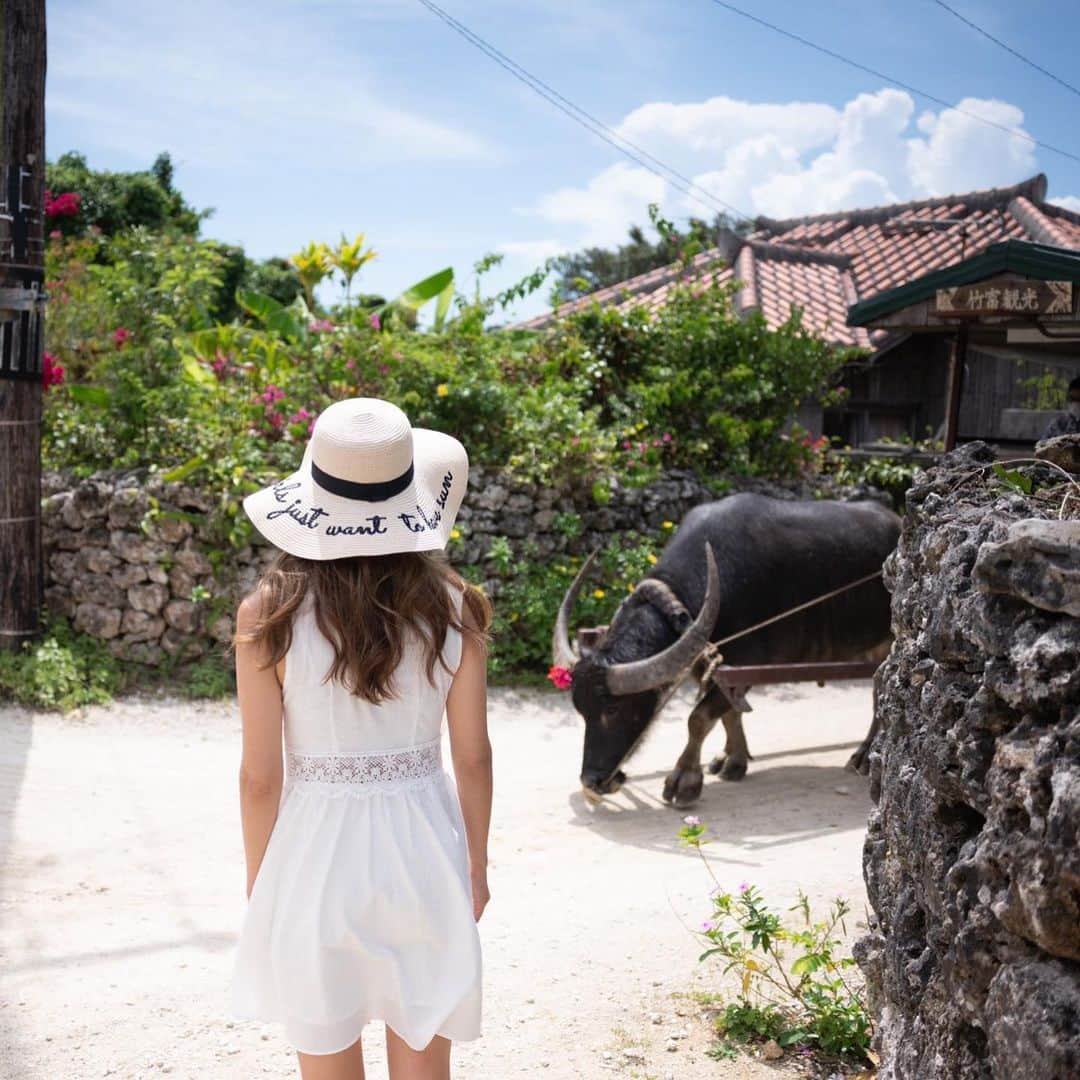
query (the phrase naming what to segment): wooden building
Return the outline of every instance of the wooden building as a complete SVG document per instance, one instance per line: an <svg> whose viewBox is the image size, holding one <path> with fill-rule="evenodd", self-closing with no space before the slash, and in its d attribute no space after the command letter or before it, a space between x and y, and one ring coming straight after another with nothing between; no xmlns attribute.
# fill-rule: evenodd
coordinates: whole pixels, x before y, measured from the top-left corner
<svg viewBox="0 0 1080 1080"><path fill-rule="evenodd" d="M807 327L838 347L859 349L863 357L843 374L849 394L844 406L827 412L809 402L798 419L815 434L824 433L855 447L884 440L917 440L942 435L946 419L947 378L954 325L921 330L848 321L848 311L938 270L960 264L1003 241L1015 240L1080 252L1080 215L1046 201L1047 179L1041 174L1014 186L865 209L782 220L760 218L749 235L723 234L717 247L695 257L696 268L719 282L735 280L741 286L734 299L738 314L759 310L771 326L779 326L798 308ZM1033 380L1043 380L1043 390L1065 383L1080 370L1080 354L1066 346L1047 348L1035 340L981 336L970 343L965 369L967 382L958 420L958 437L1022 443L1032 441L1039 419L1020 416L1038 392ZM594 304L623 308L637 304L658 309L682 276L682 266L668 266L598 291L521 325L533 329Z"/></svg>
<svg viewBox="0 0 1080 1080"><path fill-rule="evenodd" d="M915 410L931 403L947 449L966 438L984 438L1006 447L1037 441L1054 415L1064 410L1064 395L1055 409L1035 410L1018 407L1018 390L1026 373L1054 373L1062 386L1080 374L1080 250L1038 244L1016 239L995 243L980 254L928 274L854 305L849 312L849 325L909 336L886 361L876 364L878 377L893 374L895 388L904 387L905 365L926 389L925 402L911 404Z"/></svg>

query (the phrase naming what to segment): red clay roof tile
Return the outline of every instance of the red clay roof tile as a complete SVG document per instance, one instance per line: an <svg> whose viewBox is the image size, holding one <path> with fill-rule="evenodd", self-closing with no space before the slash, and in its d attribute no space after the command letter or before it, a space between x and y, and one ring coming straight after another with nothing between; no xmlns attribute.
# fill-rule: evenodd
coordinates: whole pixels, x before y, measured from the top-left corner
<svg viewBox="0 0 1080 1080"><path fill-rule="evenodd" d="M803 309L803 325L840 347L875 347L887 338L885 332L846 327L847 308L853 303L970 256L1003 239L1014 237L1080 250L1080 215L1045 202L1047 179L1041 174L1013 187L783 221L759 219L756 230L744 239L728 233L720 247L696 256L693 269L699 273L720 257L735 261L735 272L727 268L714 276L723 283L736 278L743 283L735 301L740 312L757 307L773 329L787 320L794 306ZM518 325L536 329L565 314L586 309L595 303L625 310L637 302L658 311L681 276L678 265L652 271L561 306L558 310Z"/></svg>

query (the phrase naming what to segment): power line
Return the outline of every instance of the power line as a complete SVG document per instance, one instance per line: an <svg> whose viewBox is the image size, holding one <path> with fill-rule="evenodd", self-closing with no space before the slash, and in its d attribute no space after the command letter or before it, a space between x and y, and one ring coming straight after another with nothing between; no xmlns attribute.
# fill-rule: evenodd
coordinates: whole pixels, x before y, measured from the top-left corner
<svg viewBox="0 0 1080 1080"><path fill-rule="evenodd" d="M1036 146L1080 163L1080 156L1039 140L1018 129L1001 124L965 109L883 73L778 26L722 0L711 0L714 4L763 26L775 32L865 73L901 88L944 107L1031 143Z"/></svg>
<svg viewBox="0 0 1080 1080"><path fill-rule="evenodd" d="M529 72L447 12L430 0L418 0L422 5L466 40L506 70L514 77L569 117L640 166L713 212L731 211L738 219L751 220L753 216L745 213L654 156L646 150L612 129L539 78Z"/></svg>
<svg viewBox="0 0 1080 1080"><path fill-rule="evenodd" d="M1050 78L1076 95L1080 96L1080 90L1076 87L1022 54L981 27L941 0L934 0L938 5L975 31L1026 64Z"/></svg>

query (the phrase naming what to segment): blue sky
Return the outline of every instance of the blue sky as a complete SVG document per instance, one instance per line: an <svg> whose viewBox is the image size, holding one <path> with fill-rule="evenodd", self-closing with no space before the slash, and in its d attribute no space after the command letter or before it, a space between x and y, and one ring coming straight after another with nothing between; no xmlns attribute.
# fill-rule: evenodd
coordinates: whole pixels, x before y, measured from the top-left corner
<svg viewBox="0 0 1080 1080"><path fill-rule="evenodd" d="M96 168L145 169L162 149L173 154L179 186L194 206L216 208L203 234L242 244L255 257L291 253L307 242L364 231L380 257L364 269L360 288L391 294L448 264L471 291L472 264L486 252L504 251L505 263L487 279L491 290L518 279L554 252L618 241L654 200L675 220L707 211L573 123L477 51L414 0L216 0L48 0L47 156L77 148ZM706 0L441 0L441 6L555 89L742 212L782 217L1007 184L1044 170L1052 197L1080 211L1080 163L940 107L807 49ZM1080 97L1002 51L929 0L834 0L826 5L780 0L741 0L746 10L978 114L1080 156ZM1080 43L1072 2L1031 0L1024 5L950 0L952 7L1075 86L1073 59ZM515 312L522 317L543 307L547 289Z"/></svg>

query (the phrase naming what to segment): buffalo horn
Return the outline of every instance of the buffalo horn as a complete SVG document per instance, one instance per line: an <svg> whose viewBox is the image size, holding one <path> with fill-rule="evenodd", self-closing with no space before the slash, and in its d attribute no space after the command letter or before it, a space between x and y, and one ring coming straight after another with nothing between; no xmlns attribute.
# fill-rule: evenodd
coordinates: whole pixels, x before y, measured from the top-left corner
<svg viewBox="0 0 1080 1080"><path fill-rule="evenodd" d="M706 544L707 580L706 595L700 611L695 620L673 644L659 653L641 660L611 665L607 671L607 687L612 694L619 696L643 692L672 682L706 645L716 622L720 603L718 572L711 545Z"/></svg>
<svg viewBox="0 0 1080 1080"><path fill-rule="evenodd" d="M567 591L560 606L553 631L552 643L553 665L571 670L580 659L570 643L569 624L570 616L583 582L600 550L596 549L587 557Z"/></svg>

